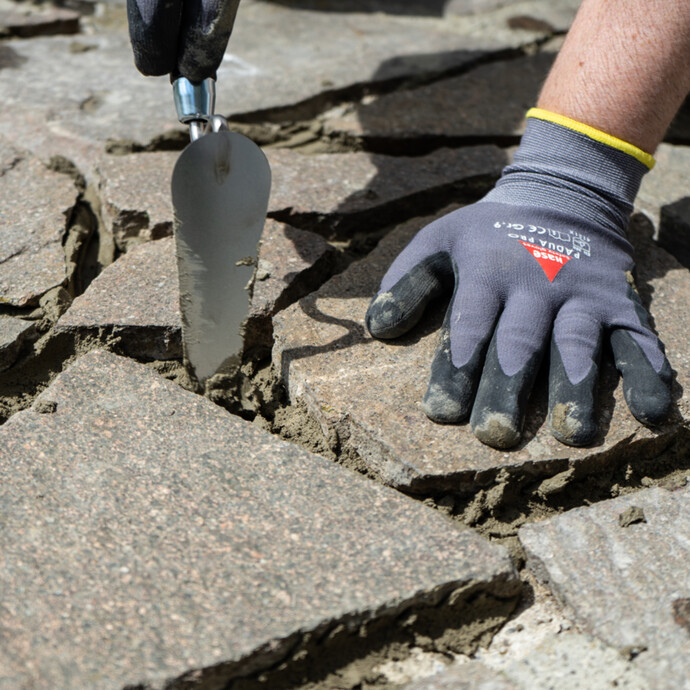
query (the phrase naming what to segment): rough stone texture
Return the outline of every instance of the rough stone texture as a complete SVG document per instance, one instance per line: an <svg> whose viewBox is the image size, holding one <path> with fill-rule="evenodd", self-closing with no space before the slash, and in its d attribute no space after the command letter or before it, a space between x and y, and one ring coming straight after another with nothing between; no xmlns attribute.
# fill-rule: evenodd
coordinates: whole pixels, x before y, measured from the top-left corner
<svg viewBox="0 0 690 690"><path fill-rule="evenodd" d="M472 183L496 178L507 161L506 153L494 146L480 146L461 149L441 149L420 157L399 157L361 153L304 156L289 150L269 150L267 154L272 168L273 180L269 213L284 221L331 235L348 234L355 230L365 231L380 228L393 221L412 215L436 196Z"/></svg>
<svg viewBox="0 0 690 690"><path fill-rule="evenodd" d="M503 673L492 670L480 662L476 661L471 661L466 663L453 665L447 670L441 673L405 686L405 690L521 690L508 679ZM532 686L531 690L537 690L537 686Z"/></svg>
<svg viewBox="0 0 690 690"><path fill-rule="evenodd" d="M674 619L673 604L677 599L690 596L690 544L686 536L690 533L690 487L674 491L655 488L574 510L542 522L521 528L519 536L527 554L528 566L539 578L545 580L559 598L572 608L576 620L588 631L610 645L635 657L633 665L646 679L647 687L675 689L690 687L690 636ZM647 522L623 527L619 525L619 516L633 504L644 509Z"/></svg>
<svg viewBox="0 0 690 690"><path fill-rule="evenodd" d="M26 38L41 36L63 34L75 34L79 32L79 13L72 10L53 7L39 10L29 7L23 7L22 10L6 10L0 9L0 34L4 33L13 37Z"/></svg>
<svg viewBox="0 0 690 690"><path fill-rule="evenodd" d="M636 208L645 214L653 223L655 230L655 237L660 245L664 247L686 266L690 268L690 148L683 146L674 146L662 143L655 155L657 162L655 167L644 179L636 201Z"/></svg>
<svg viewBox="0 0 690 690"><path fill-rule="evenodd" d="M399 146L410 140L438 139L459 140L474 137L510 137L523 133L525 112L535 104L543 81L553 61L553 54L541 53L533 56L485 65L460 76L439 81L419 88L394 92L357 107L346 115L325 121L325 131L332 136L340 134L387 142L397 141Z"/></svg>
<svg viewBox="0 0 690 690"><path fill-rule="evenodd" d="M119 351L130 356L157 359L177 358L182 357L181 329L176 261L173 238L166 238L159 241L144 243L125 254L94 280L84 294L76 298L70 307L56 324L55 333L74 333L79 339L94 338L116 339Z"/></svg>
<svg viewBox="0 0 690 690"><path fill-rule="evenodd" d="M94 337L116 339L118 350L131 356L158 359L180 358L182 353L177 267L173 237L137 245L106 269L73 304L57 323L55 333L73 333L81 340ZM322 282L332 271L335 252L321 237L268 219L262 236L258 268L249 315L250 321L248 346L270 347L272 335L271 316Z"/></svg>
<svg viewBox="0 0 690 690"><path fill-rule="evenodd" d="M655 432L639 424L626 409L620 385L608 366L600 389L600 434L593 448L574 449L556 442L546 427L546 398L543 386L528 412L524 440L516 450L506 453L481 445L467 425L438 425L428 420L420 408L444 310L440 304L411 333L393 343L373 340L364 327L364 313L385 271L416 231L432 219L415 219L388 235L368 257L331 279L321 289L275 317L274 365L284 378L292 403L303 402L329 438L337 434L342 452L353 452L364 465L385 483L412 491L440 490L463 491L471 487L478 473L508 469L548 467L551 460L560 459L575 463L588 459L590 469L600 462L608 464L616 457L649 457L659 453L680 428L673 423ZM636 224L632 236L638 251L638 285L644 302L650 303L656 325L685 394L679 401L681 413L689 418L690 367L685 329L687 296L690 292L690 274L646 236L643 228Z"/></svg>
<svg viewBox="0 0 690 690"><path fill-rule="evenodd" d="M19 353L22 344L26 337L33 331L34 325L32 322L17 318L7 317L0 317L0 372L13 364Z"/></svg>
<svg viewBox="0 0 690 690"><path fill-rule="evenodd" d="M77 198L77 191L70 177L49 170L36 158L27 152L19 149L0 136L0 179L2 187L2 205L0 209L0 303L18 306L35 305L42 294L66 280L66 267L62 241L65 235L68 218Z"/></svg>
<svg viewBox="0 0 690 690"><path fill-rule="evenodd" d="M218 73L218 111L230 115L284 107L319 98L322 94L357 86L466 66L489 54L530 43L546 34L542 31L510 30L501 14L489 20L485 17L408 17L366 12L339 14L336 22L331 12L301 10L265 2L245 2L240 9L230 46ZM127 34L124 8L113 7L107 24L94 24L93 32L81 42L91 48L87 52L75 51L72 37L46 37L0 46L0 67L5 73L0 85L0 132L45 157L53 153L71 154L88 177L94 159L88 156L110 139L131 140L145 145L162 134L178 130L168 78L144 78L135 70ZM319 106L314 106L302 115L313 116ZM46 131L36 139L41 121ZM28 121L23 120L27 111L34 113Z"/></svg>
<svg viewBox="0 0 690 690"><path fill-rule="evenodd" d="M32 409L15 414L0 430L0 504L2 511L0 590L0 624L8 633L0 650L3 689L65 690L71 688L110 689L140 683L156 688L190 670L203 687L221 688L233 675L278 663L303 633L318 629L323 635L345 617L354 631L366 620L395 616L412 606L435 606L451 592L471 584L490 595L513 596L519 586L506 552L471 532L459 530L438 513L266 433L162 379L143 366L97 350L79 360L38 397L42 412Z"/></svg>
<svg viewBox="0 0 690 690"><path fill-rule="evenodd" d="M270 149L265 151L272 169L272 187L268 214L302 228L313 228L330 235L376 229L429 201L436 195L477 181L496 178L507 161L506 154L495 146L480 146L458 150L442 149L422 157L398 157L360 153L304 155L292 150ZM170 232L173 214L170 193L172 171L179 155L176 151L122 156L107 156L99 166L104 214L117 242L124 247L133 237L146 239Z"/></svg>
<svg viewBox="0 0 690 690"><path fill-rule="evenodd" d="M148 240L161 238L172 234L173 212L170 186L173 168L180 153L174 152L161 152L119 156L103 156L98 166L99 192L102 203L102 216L119 247L125 249L131 238Z"/></svg>

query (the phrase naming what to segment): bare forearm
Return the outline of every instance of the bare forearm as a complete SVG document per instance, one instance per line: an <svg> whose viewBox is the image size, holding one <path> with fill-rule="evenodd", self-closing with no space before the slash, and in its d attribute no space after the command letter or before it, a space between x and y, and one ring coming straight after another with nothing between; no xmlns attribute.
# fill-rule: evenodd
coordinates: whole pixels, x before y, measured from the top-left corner
<svg viewBox="0 0 690 690"><path fill-rule="evenodd" d="M587 124L633 144L646 152L653 153L690 88L690 0L583 0L581 7L539 98L539 107Z"/></svg>

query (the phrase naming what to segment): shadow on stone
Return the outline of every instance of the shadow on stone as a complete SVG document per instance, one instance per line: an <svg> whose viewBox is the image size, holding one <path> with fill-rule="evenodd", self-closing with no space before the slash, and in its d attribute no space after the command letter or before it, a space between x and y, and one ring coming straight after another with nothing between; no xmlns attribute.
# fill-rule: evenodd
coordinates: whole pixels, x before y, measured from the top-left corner
<svg viewBox="0 0 690 690"><path fill-rule="evenodd" d="M690 269L690 236L688 232L690 228L690 196L686 196L670 204L664 205L661 209L657 243L669 252L686 267Z"/></svg>

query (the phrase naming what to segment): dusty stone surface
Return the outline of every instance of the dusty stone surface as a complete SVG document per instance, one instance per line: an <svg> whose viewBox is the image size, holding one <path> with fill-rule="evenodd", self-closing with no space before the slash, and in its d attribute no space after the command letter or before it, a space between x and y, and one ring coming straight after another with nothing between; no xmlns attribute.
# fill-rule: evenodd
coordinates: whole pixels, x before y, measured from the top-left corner
<svg viewBox="0 0 690 690"><path fill-rule="evenodd" d="M70 308L57 323L55 333L73 333L81 340L92 338L116 340L118 351L132 356L153 359L171 359L182 357L181 330L176 257L173 237L136 245L97 277L84 294L76 298ZM248 347L270 347L272 335L271 316L322 282L332 271L335 252L321 237L268 219L262 237L258 266L249 315L250 322Z"/></svg>
<svg viewBox="0 0 690 690"><path fill-rule="evenodd" d="M394 92L358 106L344 116L327 120L324 126L329 135L345 134L370 140L398 141L398 146L409 140L422 140L426 138L454 140L473 137L509 137L521 134L524 128L524 116L528 109L535 105L539 91L553 61L553 53L540 53L533 56L481 66L463 75L443 80L414 89Z"/></svg>
<svg viewBox="0 0 690 690"><path fill-rule="evenodd" d="M50 7L39 9L29 6L20 6L15 9L5 9L0 6L0 35L4 34L15 37L24 38L49 35L66 34L70 35L78 33L80 16L78 12L72 10L56 7Z"/></svg>
<svg viewBox="0 0 690 690"><path fill-rule="evenodd" d="M345 617L354 631L367 620L397 616L412 606L435 606L451 592L471 584L488 595L513 596L518 583L506 552L466 530L461 531L436 512L269 435L155 375L147 367L95 350L58 377L37 401L44 407L18 413L1 428L0 491L4 527L0 539L4 560L0 575L0 621L9 634L0 651L5 687L115 689L138 683L161 689L169 679L194 670L196 681L216 688L243 670L273 665L293 648L296 632L328 631Z"/></svg>
<svg viewBox="0 0 690 690"><path fill-rule="evenodd" d="M528 566L539 578L547 582L557 596L568 605L583 628L607 644L633 657L633 668L645 678L646 684L639 687L672 688L688 688L690 675L690 636L674 619L674 602L690 593L690 547L686 537L690 529L690 487L673 491L655 488L571 511L543 522L521 528L519 536L527 554ZM619 516L632 505L642 507L647 522L621 527Z"/></svg>
<svg viewBox="0 0 690 690"><path fill-rule="evenodd" d="M587 460L590 468L599 461L609 463L615 457L653 457L680 428L675 423L654 432L633 419L622 398L622 391L611 371L602 381L600 400L600 434L593 448L576 449L562 445L551 436L545 424L546 402L543 387L528 413L523 443L512 452L501 452L483 445L474 437L468 425L436 425L427 418L419 405L427 385L429 368L436 346L444 308L440 304L408 335L392 343L372 340L364 325L365 311L386 269L419 228L430 222L431 218L411 220L384 238L372 253L275 318L274 366L281 374L293 403L303 403L329 439L337 438L343 451L353 453L366 469L388 484L413 491L441 490L466 491L482 478L481 472L546 467L556 458L573 464ZM684 393L678 404L687 419L689 375L687 341L683 326L690 285L690 274L638 228L633 228L632 238L638 248L638 285L644 301L650 301L656 325Z"/></svg>
<svg viewBox="0 0 690 690"><path fill-rule="evenodd" d="M29 321L17 318L7 317L4 318L0 317L0 371L7 368L13 364L19 353L22 344L25 339L34 329L34 324Z"/></svg>
<svg viewBox="0 0 690 690"><path fill-rule="evenodd" d="M405 690L520 690L503 673L492 670L479 661L471 661L466 663L453 665L447 670L405 686Z"/></svg>
<svg viewBox="0 0 690 690"><path fill-rule="evenodd" d="M119 248L126 249L131 239L142 240L158 239L172 234L173 214L170 186L173 168L180 153L174 152L157 152L118 156L103 156L98 166L99 192L102 203L102 215Z"/></svg>
<svg viewBox="0 0 690 690"><path fill-rule="evenodd" d="M78 191L69 177L49 170L35 157L0 137L0 176L3 202L0 211L0 303L19 307L36 304L41 295L66 280L66 265L62 242L66 232L68 218L77 199Z"/></svg>
<svg viewBox="0 0 690 690"><path fill-rule="evenodd" d="M285 221L304 227L314 227L329 235L379 228L402 214L411 215L427 197L476 181L496 178L507 161L506 153L495 146L480 146L461 149L440 149L426 156L414 157L374 155L364 153L324 154L305 156L290 150L267 150L273 177L269 213Z"/></svg>
<svg viewBox="0 0 690 690"><path fill-rule="evenodd" d="M685 267L690 267L690 151L689 147L661 144L655 155L657 162L656 166L644 179L636 201L636 208L646 215L653 223L655 231L655 237L660 245L675 256Z"/></svg>
<svg viewBox="0 0 690 690"><path fill-rule="evenodd" d="M118 351L131 356L155 359L169 359L182 357L181 329L176 262L173 237L141 244L120 258L95 279L83 295L78 296L56 324L55 333L73 333L81 340L88 338L116 339Z"/></svg>

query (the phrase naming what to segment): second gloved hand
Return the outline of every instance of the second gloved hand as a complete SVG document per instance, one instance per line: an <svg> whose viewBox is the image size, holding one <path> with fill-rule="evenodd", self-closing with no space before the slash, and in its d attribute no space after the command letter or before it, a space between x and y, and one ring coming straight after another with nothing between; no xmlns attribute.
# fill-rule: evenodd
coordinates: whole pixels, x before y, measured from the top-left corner
<svg viewBox="0 0 690 690"><path fill-rule="evenodd" d="M671 370L634 287L632 249L625 235L629 214L643 174L654 163L650 156L619 140L565 118L536 109L531 112L521 146L496 187L482 201L449 214L421 230L388 270L367 314L367 326L375 338L395 338L416 325L429 301L447 290L453 290L422 406L432 420L446 424L468 419L477 437L490 446L509 449L520 441L527 399L544 354L550 353L549 411L552 433L565 444L580 445L591 443L597 432L595 396L603 337L609 338L630 411L645 424L662 423L669 413Z"/></svg>

